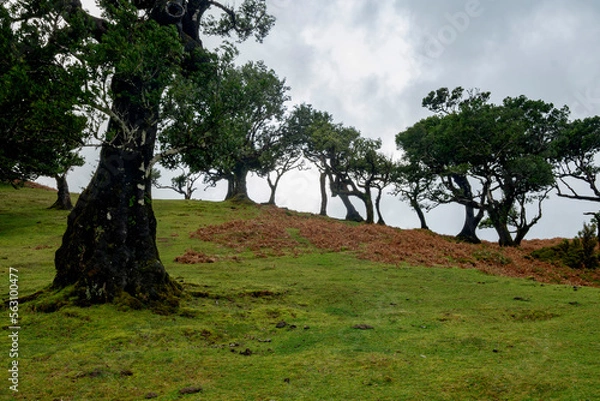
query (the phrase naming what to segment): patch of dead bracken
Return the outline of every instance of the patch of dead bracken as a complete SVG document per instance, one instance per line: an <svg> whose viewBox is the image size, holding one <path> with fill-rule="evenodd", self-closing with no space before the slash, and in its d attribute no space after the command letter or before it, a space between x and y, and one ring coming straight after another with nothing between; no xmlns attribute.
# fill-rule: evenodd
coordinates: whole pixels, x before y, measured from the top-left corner
<svg viewBox="0 0 600 401"><path fill-rule="evenodd" d="M600 287L600 271L578 270L541 261L529 256L533 250L558 244L563 239L525 240L520 247L501 247L494 243L470 244L459 242L451 237L439 235L426 230L412 229L406 230L385 226L350 223L314 215L298 213L270 206L262 206L260 216L251 220L238 220L216 225L202 227L190 235L202 241L214 242L238 251L251 251L260 257L302 254L309 245L323 251L337 252L346 251L355 253L361 259L396 265L408 265L432 267L454 267L476 269L492 275L527 278L541 282Z"/></svg>

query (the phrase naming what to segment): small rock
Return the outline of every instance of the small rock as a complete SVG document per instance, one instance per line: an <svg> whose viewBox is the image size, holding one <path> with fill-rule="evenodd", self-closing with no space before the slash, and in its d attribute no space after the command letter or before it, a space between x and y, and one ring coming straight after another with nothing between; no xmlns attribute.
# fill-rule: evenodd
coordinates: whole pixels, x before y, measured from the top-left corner
<svg viewBox="0 0 600 401"><path fill-rule="evenodd" d="M201 392L202 390L202 388L201 387L191 386L179 390L179 393L183 395L191 394L195 394Z"/></svg>
<svg viewBox="0 0 600 401"><path fill-rule="evenodd" d="M307 325L305 325L304 328L304 330L307 330L311 328Z"/></svg>
<svg viewBox="0 0 600 401"><path fill-rule="evenodd" d="M146 399L150 399L157 398L158 396L158 394L154 392L150 392L146 394L144 398Z"/></svg>
<svg viewBox="0 0 600 401"><path fill-rule="evenodd" d="M286 383L290 383L290 378L284 378L284 382Z"/></svg>
<svg viewBox="0 0 600 401"><path fill-rule="evenodd" d="M366 324L358 324L353 326L354 329L367 330L374 329L374 327L370 325Z"/></svg>
<svg viewBox="0 0 600 401"><path fill-rule="evenodd" d="M129 376L133 376L133 372L132 371L128 369L125 369L120 371L120 376L124 377Z"/></svg>
<svg viewBox="0 0 600 401"><path fill-rule="evenodd" d="M276 328L283 328L287 326L287 323L285 321L281 321L276 324Z"/></svg>
<svg viewBox="0 0 600 401"><path fill-rule="evenodd" d="M252 351L248 348L247 347L244 351L240 351L240 355L248 356L252 355Z"/></svg>

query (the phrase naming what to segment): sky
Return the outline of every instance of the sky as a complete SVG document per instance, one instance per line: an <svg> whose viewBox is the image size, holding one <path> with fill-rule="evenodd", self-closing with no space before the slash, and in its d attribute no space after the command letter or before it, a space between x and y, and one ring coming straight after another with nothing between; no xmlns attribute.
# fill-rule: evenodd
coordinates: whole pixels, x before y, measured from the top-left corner
<svg viewBox="0 0 600 401"><path fill-rule="evenodd" d="M395 135L430 114L421 105L421 100L428 92L443 87L478 88L492 93L492 102L499 103L503 98L523 95L553 103L556 107L570 106L572 119L600 114L600 1L593 0L267 0L269 10L276 18L276 24L262 44L250 42L239 45L240 64L250 60L261 60L291 87L291 105L305 103L332 114L336 122L355 127L366 137L382 139L384 153L400 157L395 145ZM598 204L561 199L553 194L543 205L544 217L531 231L527 238L574 237L588 219L582 212L598 210ZM313 169L283 176L276 200L279 206L306 212L319 212L318 174ZM431 230L445 234L455 234L460 231L464 218L463 207L443 205L426 214ZM408 205L388 194L382 203L384 219L390 225L402 228L419 227L418 218ZM72 172L69 177L70 190L78 193L90 180L95 156L87 150L89 164ZM259 203L268 200L268 186L264 180L252 176L249 181L249 196ZM225 195L225 185L205 190L201 183L193 197L208 200L222 200ZM346 212L338 200L332 198L328 211L331 216L342 218ZM174 191L154 190L154 198L178 198ZM497 240L494 230L482 230L481 239ZM360 212L360 202L354 201Z"/></svg>

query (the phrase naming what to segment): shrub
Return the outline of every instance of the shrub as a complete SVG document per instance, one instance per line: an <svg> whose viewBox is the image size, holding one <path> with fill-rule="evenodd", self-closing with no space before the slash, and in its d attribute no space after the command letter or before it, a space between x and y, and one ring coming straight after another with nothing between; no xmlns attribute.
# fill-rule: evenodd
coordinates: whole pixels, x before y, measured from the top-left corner
<svg viewBox="0 0 600 401"><path fill-rule="evenodd" d="M575 269L579 269L583 268L590 269L594 269L600 266L600 256L596 251L597 240L596 231L597 227L595 223L588 224L584 224L584 227L572 241L565 240L556 246L543 248L532 252L532 256L538 259L550 262L556 262L561 263Z"/></svg>

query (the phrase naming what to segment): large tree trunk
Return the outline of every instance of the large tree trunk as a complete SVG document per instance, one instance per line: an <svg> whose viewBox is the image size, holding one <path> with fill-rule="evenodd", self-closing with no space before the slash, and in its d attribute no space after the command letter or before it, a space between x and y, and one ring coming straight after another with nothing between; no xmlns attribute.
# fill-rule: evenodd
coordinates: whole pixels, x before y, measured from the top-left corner
<svg viewBox="0 0 600 401"><path fill-rule="evenodd" d="M113 141L102 146L98 167L89 185L81 195L69 218L62 245L57 251L55 256L56 274L53 286L59 289L73 284L81 304L111 302L126 293L138 300L137 304L172 306L176 305L180 289L179 285L171 280L160 260L156 244L156 220L152 209L150 172L156 136L155 112L133 103L131 93L141 93L144 88L115 80L113 84L116 89L120 83L127 96L117 96L113 108L116 114L125 119L129 130L128 134L121 129L122 125L111 120L108 129L115 134Z"/></svg>
<svg viewBox="0 0 600 401"><path fill-rule="evenodd" d="M73 207L66 177L66 173L61 175L56 175L55 178L57 186L57 199L53 205L49 207L49 209L64 210L72 210Z"/></svg>

